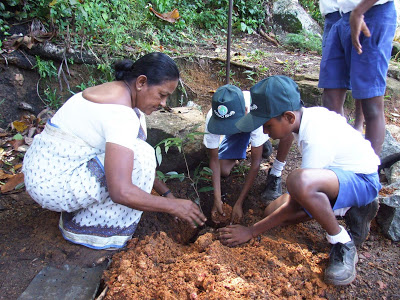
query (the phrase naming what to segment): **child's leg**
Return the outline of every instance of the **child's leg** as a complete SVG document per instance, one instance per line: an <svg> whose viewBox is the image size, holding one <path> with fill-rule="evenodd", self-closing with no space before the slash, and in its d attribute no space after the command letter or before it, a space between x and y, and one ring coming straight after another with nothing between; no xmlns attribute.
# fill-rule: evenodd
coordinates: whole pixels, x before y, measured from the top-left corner
<svg viewBox="0 0 400 300"><path fill-rule="evenodd" d="M378 96L373 98L365 99L361 100L362 108L364 114L366 127L365 138L371 142L371 145L377 155L379 155L381 151L384 140L385 134L385 128L384 105L383 96Z"/></svg>
<svg viewBox="0 0 400 300"><path fill-rule="evenodd" d="M221 177L227 177L229 176L232 169L237 163L237 160L233 159L220 159L219 161L220 163Z"/></svg>
<svg viewBox="0 0 400 300"><path fill-rule="evenodd" d="M278 147L277 154L276 158L272 166L269 171L266 183L266 187L261 196L264 201L268 201L277 199L278 197L282 195L282 188L281 177L283 169L286 163L286 158L289 152L294 138L293 135L289 135L284 139L280 139Z"/></svg>
<svg viewBox="0 0 400 300"><path fill-rule="evenodd" d="M322 96L322 100L323 106L332 111L334 111L338 113L339 114L344 115L343 105L345 101L345 97L346 95L347 89L343 88L324 88Z"/></svg>
<svg viewBox="0 0 400 300"><path fill-rule="evenodd" d="M358 131L362 133L363 133L364 125L364 116L363 114L361 101L356 100L355 103L355 115L354 128Z"/></svg>
<svg viewBox="0 0 400 300"><path fill-rule="evenodd" d="M287 219L280 225L284 225L295 224L307 221L311 219L304 210L304 209L297 205L293 208L293 213L287 216ZM264 218L270 215L271 214L283 205L289 205L290 198L290 194L284 194L269 204L266 208L263 216Z"/></svg>
<svg viewBox="0 0 400 300"><path fill-rule="evenodd" d="M323 227L330 236L338 234L341 230L332 209L331 202L334 202L337 197L339 190L339 182L337 176L332 170L322 169L297 169L289 175L286 182L288 191L293 200L294 200L311 214L314 219Z"/></svg>

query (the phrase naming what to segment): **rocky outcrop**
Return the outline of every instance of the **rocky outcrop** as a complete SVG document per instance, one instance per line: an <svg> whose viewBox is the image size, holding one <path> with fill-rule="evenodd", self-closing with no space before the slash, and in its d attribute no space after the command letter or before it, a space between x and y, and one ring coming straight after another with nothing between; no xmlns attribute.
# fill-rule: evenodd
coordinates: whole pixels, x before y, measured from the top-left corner
<svg viewBox="0 0 400 300"><path fill-rule="evenodd" d="M399 133L400 128L392 125L387 127L386 134L382 152L380 156L381 162L381 168L386 168L384 169L388 184L383 186L382 190L380 191L378 199L379 199L380 206L377 217L377 221L381 228L383 233L389 238L394 241L400 241L400 143L394 138L390 132Z"/></svg>
<svg viewBox="0 0 400 300"><path fill-rule="evenodd" d="M185 140L188 134L195 132L204 132L204 127L205 117L201 111L195 107L173 107L170 112L164 110L160 111L154 112L146 117L148 136L147 141L153 146L168 138L179 138ZM206 159L206 152L203 143L203 135L195 135L193 140L185 142L183 148L189 169L194 170L200 162ZM163 172L175 171L180 173L187 171L185 160L182 153L175 147L170 148L166 154L164 150L164 146L161 146L162 150L162 162L158 169Z"/></svg>
<svg viewBox="0 0 400 300"><path fill-rule="evenodd" d="M299 33L303 30L306 30L314 34L322 35L322 31L321 28L316 21L312 19L304 9L298 2L297 0L278 0L273 3L273 7L272 12L273 16L272 18L274 23L273 25L275 30L277 34L282 34L282 32L293 33Z"/></svg>

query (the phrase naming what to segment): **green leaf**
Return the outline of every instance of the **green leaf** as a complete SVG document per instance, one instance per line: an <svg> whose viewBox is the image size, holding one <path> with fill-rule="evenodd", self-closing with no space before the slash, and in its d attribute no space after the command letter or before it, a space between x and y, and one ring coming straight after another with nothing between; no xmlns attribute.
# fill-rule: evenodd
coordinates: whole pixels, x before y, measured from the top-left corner
<svg viewBox="0 0 400 300"><path fill-rule="evenodd" d="M14 138L12 139L17 140L22 140L25 138L19 133L18 133L12 137Z"/></svg>
<svg viewBox="0 0 400 300"><path fill-rule="evenodd" d="M161 149L158 145L156 148L156 158L159 166L160 164L161 166L162 160L162 156Z"/></svg>
<svg viewBox="0 0 400 300"><path fill-rule="evenodd" d="M165 173L168 175L180 175L175 171L171 171L169 172Z"/></svg>
<svg viewBox="0 0 400 300"><path fill-rule="evenodd" d="M199 194L201 192L207 192L212 191L215 189L211 186L205 186L207 187L203 187L198 190Z"/></svg>

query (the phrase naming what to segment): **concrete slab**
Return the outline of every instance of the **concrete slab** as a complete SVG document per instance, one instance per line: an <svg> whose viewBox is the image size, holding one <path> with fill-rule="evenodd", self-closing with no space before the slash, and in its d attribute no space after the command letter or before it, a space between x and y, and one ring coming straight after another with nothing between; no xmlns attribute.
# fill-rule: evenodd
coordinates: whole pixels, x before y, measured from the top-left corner
<svg viewBox="0 0 400 300"><path fill-rule="evenodd" d="M78 266L68 265L64 265L61 269L53 267L45 267L38 273L24 292L20 296L17 300L61 300L65 299L84 300L94 299L95 296L100 284L101 277L103 272L108 267L108 262L103 262L105 263L92 268L82 268Z"/></svg>

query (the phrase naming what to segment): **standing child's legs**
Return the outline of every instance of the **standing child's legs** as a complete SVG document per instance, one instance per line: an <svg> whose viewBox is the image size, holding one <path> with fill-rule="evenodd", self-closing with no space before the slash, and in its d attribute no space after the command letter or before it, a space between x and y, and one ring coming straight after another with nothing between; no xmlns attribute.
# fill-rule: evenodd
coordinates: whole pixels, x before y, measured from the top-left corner
<svg viewBox="0 0 400 300"><path fill-rule="evenodd" d="M343 104L344 104L346 95L347 89L343 88L324 88L322 96L322 100L323 106L332 111L334 111L338 113L339 114L344 115Z"/></svg>
<svg viewBox="0 0 400 300"><path fill-rule="evenodd" d="M363 113L364 113L366 127L365 134L365 138L371 142L371 145L378 157L381 151L385 136L385 128L384 105L383 96L378 96L373 98L365 99L361 100Z"/></svg>
<svg viewBox="0 0 400 300"><path fill-rule="evenodd" d="M362 133L363 133L364 125L364 116L363 114L361 101L355 100L355 116L354 125L353 127L358 131Z"/></svg>

